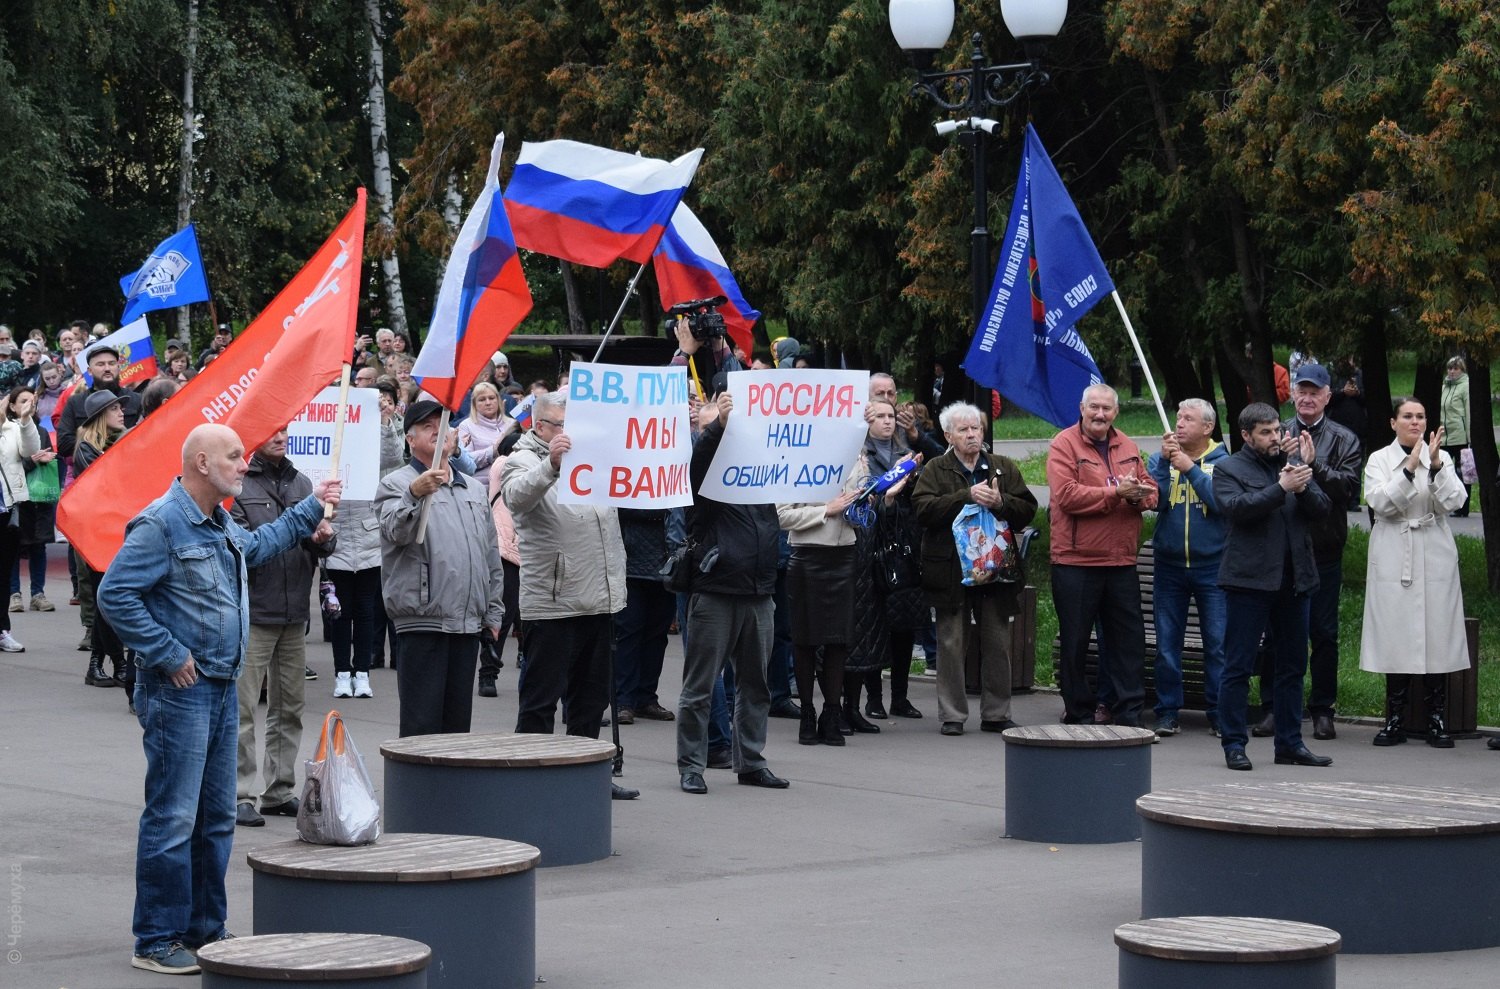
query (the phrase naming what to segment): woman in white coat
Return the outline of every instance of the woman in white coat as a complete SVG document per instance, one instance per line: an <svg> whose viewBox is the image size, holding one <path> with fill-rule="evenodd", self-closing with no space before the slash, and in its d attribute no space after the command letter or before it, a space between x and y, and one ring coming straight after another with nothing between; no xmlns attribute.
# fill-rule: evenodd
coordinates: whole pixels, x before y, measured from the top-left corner
<svg viewBox="0 0 1500 989"><path fill-rule="evenodd" d="M1444 434L1442 427L1426 438L1427 418L1423 405L1412 398L1398 398L1394 404L1395 443L1371 455L1364 476L1365 499L1373 514L1369 551L1360 663L1362 669L1387 675L1386 724L1373 740L1376 746L1391 746L1407 741L1402 716L1412 676L1422 674L1428 712L1427 743L1435 747L1452 748L1454 743L1445 726L1445 676L1450 672L1467 668L1469 660L1464 629L1458 554L1446 517L1467 499L1450 457L1441 450Z"/></svg>

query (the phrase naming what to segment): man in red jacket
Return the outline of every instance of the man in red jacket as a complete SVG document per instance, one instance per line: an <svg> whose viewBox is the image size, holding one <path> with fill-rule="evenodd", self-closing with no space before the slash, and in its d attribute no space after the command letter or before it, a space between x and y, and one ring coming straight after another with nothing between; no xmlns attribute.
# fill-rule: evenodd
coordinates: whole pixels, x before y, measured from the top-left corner
<svg viewBox="0 0 1500 989"><path fill-rule="evenodd" d="M1155 508L1158 490L1135 443L1112 427L1119 410L1117 392L1107 385L1097 384L1085 389L1080 406L1080 422L1063 430L1052 441L1046 466L1050 495L1052 586L1061 646L1057 674L1065 707L1063 723L1093 723L1096 697L1084 670L1091 629L1099 622L1110 662L1100 664L1100 679L1108 677L1111 720L1120 725L1139 726L1143 701L1144 629L1135 564L1143 512Z"/></svg>

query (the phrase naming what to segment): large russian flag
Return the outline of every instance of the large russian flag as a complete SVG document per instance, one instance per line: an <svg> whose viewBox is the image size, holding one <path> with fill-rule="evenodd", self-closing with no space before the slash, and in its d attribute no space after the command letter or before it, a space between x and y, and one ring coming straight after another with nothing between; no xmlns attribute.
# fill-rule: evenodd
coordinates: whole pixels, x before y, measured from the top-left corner
<svg viewBox="0 0 1500 989"><path fill-rule="evenodd" d="M722 296L729 301L719 309L734 343L748 354L753 352L753 326L760 316L746 301L722 254L707 230L686 204L679 204L653 256L663 310L686 301Z"/></svg>
<svg viewBox="0 0 1500 989"><path fill-rule="evenodd" d="M455 412L485 363L529 312L533 301L522 267L499 186L498 176L504 133L495 138L484 187L463 225L450 253L427 337L411 373L422 389Z"/></svg>
<svg viewBox="0 0 1500 989"><path fill-rule="evenodd" d="M514 230L516 244L523 248L591 267L606 267L621 258L644 264L652 255L699 164L704 150L695 150L670 162L637 156L577 142L556 140L537 143L524 142L504 197Z"/></svg>

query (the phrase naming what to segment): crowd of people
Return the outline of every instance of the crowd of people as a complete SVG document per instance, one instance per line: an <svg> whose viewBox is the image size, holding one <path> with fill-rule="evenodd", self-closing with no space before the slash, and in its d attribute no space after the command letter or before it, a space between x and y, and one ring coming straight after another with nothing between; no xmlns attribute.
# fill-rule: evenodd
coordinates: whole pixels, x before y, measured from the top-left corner
<svg viewBox="0 0 1500 989"><path fill-rule="evenodd" d="M386 328L357 340L353 382L379 392L379 485L373 501L343 500L337 482L312 483L288 457L285 428L250 452L223 427L199 427L182 450L182 477L130 525L122 552L103 574L75 555L70 561L89 656L85 684L124 687L145 733L147 806L138 841L135 966L162 973L196 972L195 948L226 936L223 879L234 828L297 812L296 772L306 688L305 630L321 620L335 660L334 698L372 698L371 668L394 667L402 736L471 730L475 700L497 697L507 641L517 639L517 732L598 737L611 720L675 722L678 781L684 793L706 795L708 769L732 769L741 786L787 789L768 762L769 717L797 719L799 744L843 747L891 718L924 719L908 690L914 650L937 664L935 730L951 738L970 726L970 671L977 671L979 731L1012 729L1009 620L1019 608L1027 530L1038 524L1038 499L1013 461L988 448L980 409L949 399L934 418L885 372L870 375L865 438L838 494L825 502L745 505L716 501L699 490L736 411L728 376L750 361L679 331L677 356L703 389L692 401L691 507L602 508L558 501L561 462L569 450L566 383L516 383L504 353L495 353L444 432L440 407L413 382L410 340ZM1292 418L1254 402L1222 431L1214 404L1193 398L1179 404L1175 429L1146 451L1115 428L1120 398L1102 383L1081 395L1078 422L1055 434L1047 459L1052 599L1060 628L1057 673L1063 723L1150 727L1163 740L1182 732L1184 642L1189 608L1196 607L1204 655L1206 714L1230 770L1250 770L1249 738L1271 736L1277 764L1328 766L1302 739L1304 690L1314 742L1336 739L1339 592L1348 512L1365 503L1372 521L1360 666L1386 678L1387 712L1376 746L1402 744L1413 727L1434 747L1452 747L1446 723L1445 674L1468 667L1456 549L1446 520L1469 504L1460 466L1467 440L1448 426L1468 406L1462 361L1451 362L1436 429L1415 399L1399 398L1392 415L1393 445L1366 455L1356 434L1327 414L1335 393L1328 369L1308 359L1287 372ZM52 349L35 334L21 350L0 326L0 523L0 563L12 573L11 611L0 614L0 650L21 650L9 613L50 610L44 571L59 492L233 341L226 325L195 360L181 341L169 341L156 379L123 388L119 352L96 341L108 328L72 324ZM1154 512L1155 711L1145 710L1146 639L1137 562L1145 513ZM669 637L678 633L684 656L680 695L659 696ZM806 365L795 339L774 345L774 366ZM1413 678L1420 673L1426 723L1407 725ZM1249 680L1260 675L1262 707L1250 709ZM615 800L639 793L612 783Z"/></svg>

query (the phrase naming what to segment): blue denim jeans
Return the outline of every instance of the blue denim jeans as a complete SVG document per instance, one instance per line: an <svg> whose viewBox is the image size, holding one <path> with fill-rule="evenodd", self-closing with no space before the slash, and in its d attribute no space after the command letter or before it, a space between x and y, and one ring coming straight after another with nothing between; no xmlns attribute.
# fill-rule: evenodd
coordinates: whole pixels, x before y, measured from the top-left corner
<svg viewBox="0 0 1500 989"><path fill-rule="evenodd" d="M1218 564L1185 567L1156 560L1153 593L1157 646L1155 669L1156 713L1158 719L1168 716L1175 717L1183 704L1182 651L1189 602L1196 599L1204 651L1206 712L1211 723L1217 723L1219 693L1225 660L1224 643L1226 608L1224 591L1218 587Z"/></svg>
<svg viewBox="0 0 1500 989"><path fill-rule="evenodd" d="M227 912L225 880L235 825L236 763L238 704L234 680L201 676L192 687L175 688L161 670L139 670L133 694L146 757L145 806L139 825L133 929L136 955L154 954L176 940L192 947L214 940L223 930Z"/></svg>
<svg viewBox="0 0 1500 989"><path fill-rule="evenodd" d="M1248 740L1248 682L1255 670L1259 643L1273 617L1275 630L1272 640L1275 668L1272 695L1275 718L1275 753L1288 753L1302 744L1301 715L1304 676L1307 662L1309 594L1294 594L1289 580L1279 591L1268 592L1227 589L1225 593L1227 609L1225 637L1226 662L1220 693L1219 712L1223 749L1244 748Z"/></svg>

